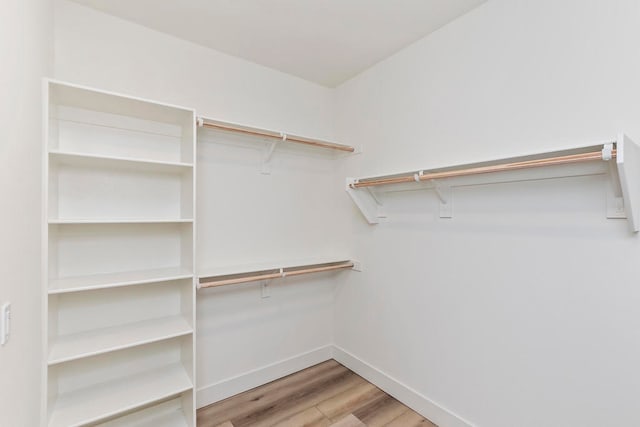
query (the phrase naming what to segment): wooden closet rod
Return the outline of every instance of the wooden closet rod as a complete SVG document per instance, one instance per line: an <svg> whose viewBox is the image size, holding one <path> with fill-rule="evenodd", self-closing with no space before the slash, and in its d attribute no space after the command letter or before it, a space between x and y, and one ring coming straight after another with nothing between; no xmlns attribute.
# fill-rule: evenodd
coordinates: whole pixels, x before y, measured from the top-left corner
<svg viewBox="0 0 640 427"><path fill-rule="evenodd" d="M308 268L297 270L291 270L289 271L285 270L282 277L296 276L299 275L313 273L328 271L343 269L351 268L355 267L353 262L346 262L346 263L335 265L320 267L316 267Z"/></svg>
<svg viewBox="0 0 640 427"><path fill-rule="evenodd" d="M437 172L426 172L420 171L410 175L391 177L387 178L383 177L363 179L350 184L351 188L371 187L390 184L407 183L413 182L473 175L533 168L558 165L578 163L599 160L603 160L603 151L592 152L539 159L476 167ZM611 159L616 159L616 149L611 149Z"/></svg>
<svg viewBox="0 0 640 427"><path fill-rule="evenodd" d="M198 287L203 288L223 286L265 280L274 279L313 273L353 268L355 264L353 261L343 261L334 263L315 264L295 267L290 267L233 274L214 276L200 277Z"/></svg>
<svg viewBox="0 0 640 427"><path fill-rule="evenodd" d="M281 140L288 142L299 143L322 148L333 149L348 152L355 152L355 148L350 146L309 138L281 133L260 129L241 126L212 120L203 118L199 118L198 123L201 126L225 131L242 133L244 134Z"/></svg>

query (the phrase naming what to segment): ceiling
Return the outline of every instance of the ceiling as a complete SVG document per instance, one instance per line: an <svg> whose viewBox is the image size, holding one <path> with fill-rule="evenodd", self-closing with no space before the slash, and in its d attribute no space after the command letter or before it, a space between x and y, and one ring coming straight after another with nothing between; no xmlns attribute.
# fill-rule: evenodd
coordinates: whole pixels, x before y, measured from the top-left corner
<svg viewBox="0 0 640 427"><path fill-rule="evenodd" d="M329 87L335 87L366 69L479 5L487 0L73 0L76 2L142 25L184 39Z"/></svg>

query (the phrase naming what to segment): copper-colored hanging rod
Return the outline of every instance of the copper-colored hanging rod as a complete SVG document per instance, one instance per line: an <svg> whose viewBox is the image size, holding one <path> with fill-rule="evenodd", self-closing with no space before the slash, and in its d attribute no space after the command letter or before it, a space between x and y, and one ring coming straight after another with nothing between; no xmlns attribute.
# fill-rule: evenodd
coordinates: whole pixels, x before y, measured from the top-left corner
<svg viewBox="0 0 640 427"><path fill-rule="evenodd" d="M289 271L285 270L282 277L296 276L299 275L313 273L342 269L353 268L355 264L352 262L348 262L341 264L322 267L315 267Z"/></svg>
<svg viewBox="0 0 640 427"><path fill-rule="evenodd" d="M199 118L198 124L204 127L256 136L282 140L289 142L304 144L317 147L331 149L348 152L355 152L355 148L350 146L315 139L275 132L267 130L242 126L232 124L203 118Z"/></svg>
<svg viewBox="0 0 640 427"><path fill-rule="evenodd" d="M222 275L216 276L200 277L198 287L203 288L223 286L257 281L274 279L313 273L354 268L354 261L342 261L334 263L315 264L302 266L278 268L267 270L254 271L243 273Z"/></svg>
<svg viewBox="0 0 640 427"><path fill-rule="evenodd" d="M201 278L199 287L203 288L228 285L244 283L263 280L268 280L282 277L282 273L278 272L277 273L261 274L257 274L253 275L221 280L205 281Z"/></svg>
<svg viewBox="0 0 640 427"><path fill-rule="evenodd" d="M476 167L437 172L428 172L419 171L414 174L392 177L387 177L371 178L354 182L349 186L352 188L358 188L369 187L392 184L407 183L413 182L473 175L517 170L575 163L585 162L599 160L603 160L603 151L592 152L539 159ZM616 149L611 149L611 159L616 159Z"/></svg>

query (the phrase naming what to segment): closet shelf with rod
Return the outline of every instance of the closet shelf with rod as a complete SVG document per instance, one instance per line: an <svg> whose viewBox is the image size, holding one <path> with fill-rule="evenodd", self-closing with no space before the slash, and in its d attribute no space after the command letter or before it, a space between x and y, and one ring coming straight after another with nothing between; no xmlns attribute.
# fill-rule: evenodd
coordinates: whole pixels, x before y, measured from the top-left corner
<svg viewBox="0 0 640 427"><path fill-rule="evenodd" d="M224 286L252 282L269 280L322 272L336 271L349 269L353 270L360 271L360 266L357 261L349 260L340 260L340 261L309 264L263 269L250 269L223 274L207 275L200 275L198 282L198 288L206 288Z"/></svg>
<svg viewBox="0 0 640 427"><path fill-rule="evenodd" d="M387 192L428 189L435 190L440 202L440 217L452 217L452 188L473 185L591 175L610 175L611 181L607 196L608 203L607 214L608 218L627 218L633 231L640 231L640 147L623 134L619 134L616 140L595 146L580 147L562 151L541 153L525 156L472 164L425 170L421 170L357 179L347 177L346 190L369 223L374 224L387 220L381 195Z"/></svg>
<svg viewBox="0 0 640 427"><path fill-rule="evenodd" d="M280 142L296 143L318 148L328 149L351 153L358 151L354 147L332 142L275 131L248 126L206 118L198 117L197 122L199 127L207 128L221 131L238 133L267 139L271 140L274 144Z"/></svg>

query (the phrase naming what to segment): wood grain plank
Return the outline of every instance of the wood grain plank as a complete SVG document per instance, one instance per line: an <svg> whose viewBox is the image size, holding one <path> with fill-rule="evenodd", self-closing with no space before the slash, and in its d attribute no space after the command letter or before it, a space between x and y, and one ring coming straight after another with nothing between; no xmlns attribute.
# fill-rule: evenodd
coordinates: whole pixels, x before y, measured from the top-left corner
<svg viewBox="0 0 640 427"><path fill-rule="evenodd" d="M385 425L401 415L409 409L397 400L386 393L375 400L354 410L353 414L365 424L369 427L381 427Z"/></svg>
<svg viewBox="0 0 640 427"><path fill-rule="evenodd" d="M304 387L295 392L281 397L258 410L244 415L240 417L233 417L231 420L235 427L269 427L278 422L319 403L346 390L357 385L366 383L366 381L349 370L346 370L337 374L330 375L326 374L323 377L315 378Z"/></svg>
<svg viewBox="0 0 640 427"><path fill-rule="evenodd" d="M318 409L329 418L335 421L340 419L348 414L352 413L357 409L385 395L379 388L367 382L352 387L339 394L333 396L317 405Z"/></svg>
<svg viewBox="0 0 640 427"><path fill-rule="evenodd" d="M437 426L416 412L410 409L409 409L401 415L390 422L384 427L437 427Z"/></svg>
<svg viewBox="0 0 640 427"><path fill-rule="evenodd" d="M312 367L200 409L197 413L197 427L364 427L437 427L437 426L332 359Z"/></svg>
<svg viewBox="0 0 640 427"><path fill-rule="evenodd" d="M331 427L367 427L365 424L352 414L349 414L349 415L341 419L335 423L330 426Z"/></svg>
<svg viewBox="0 0 640 427"><path fill-rule="evenodd" d="M311 387L324 379L342 375L348 375L350 371L335 361L330 360L248 391L199 409L197 415L197 427L213 427L223 421L246 417L255 412L263 410L278 401L290 395L299 393L306 388Z"/></svg>
<svg viewBox="0 0 640 427"><path fill-rule="evenodd" d="M329 419L324 416L316 407L312 407L274 424L274 427L329 427L332 423Z"/></svg>

